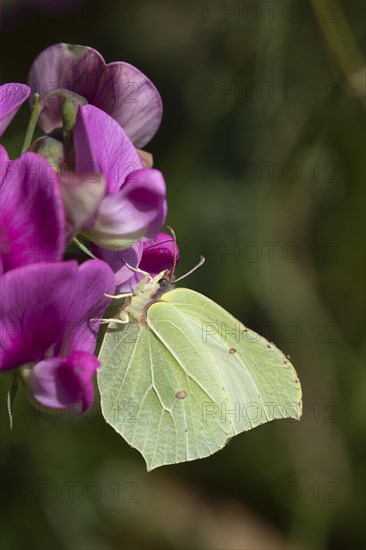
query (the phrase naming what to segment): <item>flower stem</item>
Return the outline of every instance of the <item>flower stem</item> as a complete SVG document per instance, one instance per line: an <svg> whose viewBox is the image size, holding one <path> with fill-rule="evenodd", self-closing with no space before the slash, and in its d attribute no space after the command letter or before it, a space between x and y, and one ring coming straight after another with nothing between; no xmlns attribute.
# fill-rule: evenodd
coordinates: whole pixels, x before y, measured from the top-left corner
<svg viewBox="0 0 366 550"><path fill-rule="evenodd" d="M76 121L77 103L73 103L68 96L64 96L63 100L62 109L63 132L64 154L65 159L69 168L73 167L75 161L73 153L73 136L72 132Z"/></svg>
<svg viewBox="0 0 366 550"><path fill-rule="evenodd" d="M93 255L91 251L80 241L75 237L73 239L74 242L85 254L94 259L97 259L95 255Z"/></svg>
<svg viewBox="0 0 366 550"><path fill-rule="evenodd" d="M14 373L12 373L12 380L10 388L8 391L7 400L7 409L9 417L10 430L12 430L13 424L13 414L15 402L18 390L19 382L19 377Z"/></svg>
<svg viewBox="0 0 366 550"><path fill-rule="evenodd" d="M73 129L75 124L77 107L70 99L68 96L65 96L63 102L62 109L62 113L63 127L64 133L70 133Z"/></svg>
<svg viewBox="0 0 366 550"><path fill-rule="evenodd" d="M40 98L39 94L35 93L34 96L32 106L31 114L21 150L21 154L23 153L30 147L32 140L37 121L42 109L42 105L40 103Z"/></svg>

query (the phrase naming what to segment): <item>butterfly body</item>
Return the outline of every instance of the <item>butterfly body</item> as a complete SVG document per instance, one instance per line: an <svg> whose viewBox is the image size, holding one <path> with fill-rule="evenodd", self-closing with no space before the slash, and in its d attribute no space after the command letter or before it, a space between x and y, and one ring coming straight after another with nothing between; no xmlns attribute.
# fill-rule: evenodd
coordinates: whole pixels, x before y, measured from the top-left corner
<svg viewBox="0 0 366 550"><path fill-rule="evenodd" d="M147 275L140 281L136 287L134 294L126 299L120 311L120 318L127 321L130 319L142 325L146 325L146 316L148 307L153 303L159 300L160 296L172 288L172 284L170 280L164 278L166 271L163 271L149 281Z"/></svg>

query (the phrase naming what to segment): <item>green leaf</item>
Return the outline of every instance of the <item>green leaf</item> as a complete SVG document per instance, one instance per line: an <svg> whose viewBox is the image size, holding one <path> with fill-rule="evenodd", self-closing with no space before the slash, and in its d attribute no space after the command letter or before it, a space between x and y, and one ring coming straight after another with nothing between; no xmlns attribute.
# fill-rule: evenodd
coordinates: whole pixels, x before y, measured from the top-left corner
<svg viewBox="0 0 366 550"><path fill-rule="evenodd" d="M300 419L302 407L300 383L294 369L286 357L272 344L244 326L221 307L202 295L187 289L177 289L160 296L158 301L152 299L146 288L126 304L123 314L130 316L130 322L122 326L112 322L107 332L99 354L102 364L98 374L98 383L101 395L102 412L106 420L133 447L137 448L145 458L148 470L164 465L207 457L222 448L233 436L275 419L286 418Z"/></svg>

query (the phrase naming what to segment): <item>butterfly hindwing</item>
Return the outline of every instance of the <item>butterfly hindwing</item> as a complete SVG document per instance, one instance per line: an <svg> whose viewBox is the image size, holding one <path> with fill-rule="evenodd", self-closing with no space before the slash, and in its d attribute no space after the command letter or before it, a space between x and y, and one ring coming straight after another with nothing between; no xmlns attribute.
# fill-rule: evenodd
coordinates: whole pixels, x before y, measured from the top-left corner
<svg viewBox="0 0 366 550"><path fill-rule="evenodd" d="M189 355L189 365L185 366L186 359L184 349L175 349L173 354L149 327L130 323L115 331L106 335L99 355L102 365L98 373L98 384L100 389L102 410L104 417L129 444L137 449L143 454L149 470L161 465L191 460L208 456L224 446L231 432L229 422L222 422L217 415L209 415L201 421L206 410L211 411L223 398L222 390L218 387L213 396L205 386L205 381L195 380L195 373L199 371L207 358L204 353ZM166 315L175 308L166 304ZM180 329L173 329L172 336L176 337L175 331Z"/></svg>
<svg viewBox="0 0 366 550"><path fill-rule="evenodd" d="M286 418L290 417L298 419L301 415L301 386L294 368L284 354L272 343L246 327L216 303L201 294L185 288L179 288L165 294L162 298L163 302L155 304L149 309L148 322L152 329L163 337L165 312L164 303L173 305L177 312L184 320L196 337L196 346L206 350L211 359L210 366L213 380L218 381L225 390L225 401L221 408L232 412L240 408L240 414L228 415L234 434L276 418ZM157 319L157 308L161 310L160 319Z"/></svg>

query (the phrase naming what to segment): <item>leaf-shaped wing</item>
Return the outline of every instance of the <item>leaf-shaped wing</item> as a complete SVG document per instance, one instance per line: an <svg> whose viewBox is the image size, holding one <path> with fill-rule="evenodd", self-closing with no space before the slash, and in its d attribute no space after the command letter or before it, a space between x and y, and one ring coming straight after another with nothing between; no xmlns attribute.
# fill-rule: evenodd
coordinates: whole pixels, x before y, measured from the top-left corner
<svg viewBox="0 0 366 550"><path fill-rule="evenodd" d="M234 435L276 418L299 418L301 414L301 388L294 369L286 358L275 346L245 327L218 305L198 293L185 289L177 289L165 294L161 300L148 307L147 325L129 324L118 330L110 330L105 337L100 354L102 364L98 378L104 417L129 443L143 454L149 470L163 465L206 457L220 449Z"/></svg>

